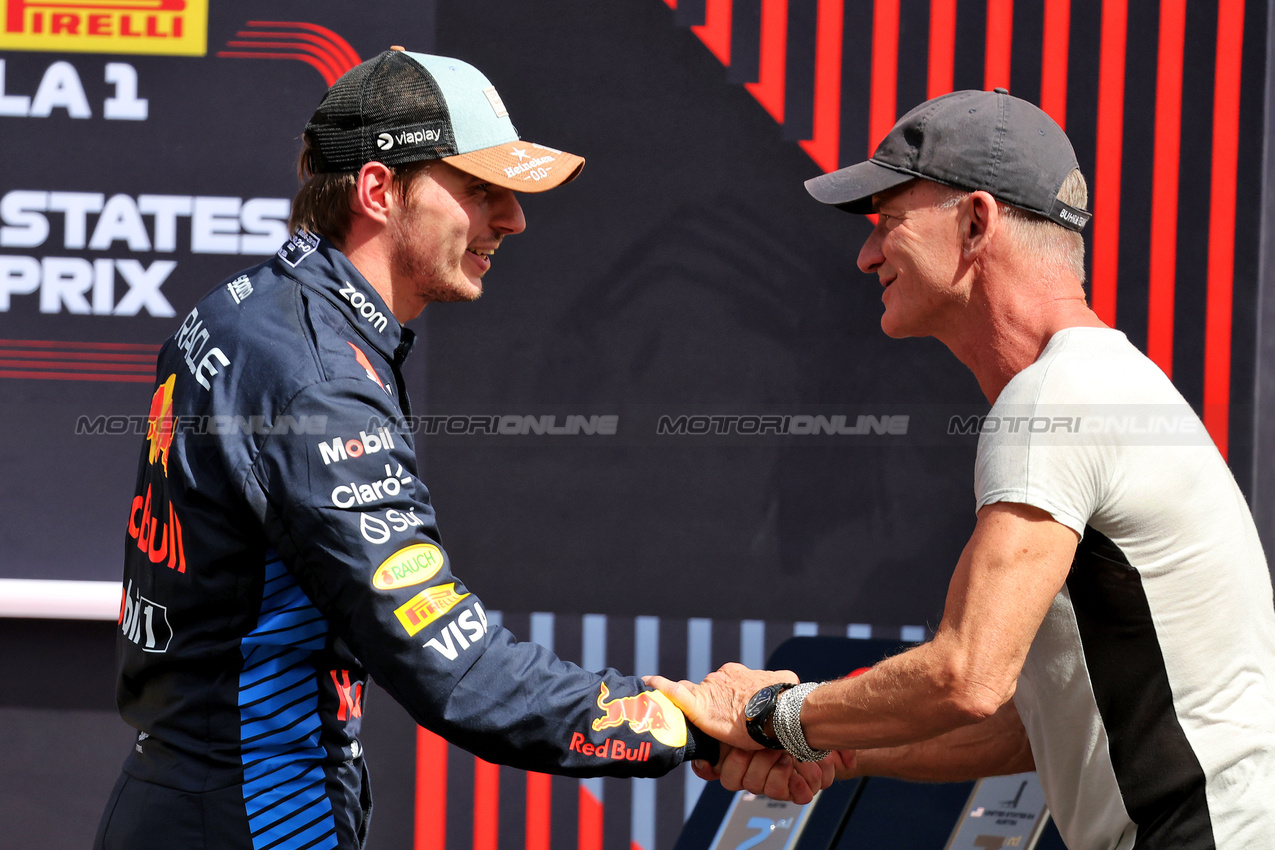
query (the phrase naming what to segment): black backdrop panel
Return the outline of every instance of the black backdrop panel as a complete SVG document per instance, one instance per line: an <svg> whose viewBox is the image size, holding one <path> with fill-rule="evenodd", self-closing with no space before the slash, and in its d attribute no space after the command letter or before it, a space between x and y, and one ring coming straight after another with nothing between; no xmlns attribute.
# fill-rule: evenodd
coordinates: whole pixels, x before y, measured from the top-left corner
<svg viewBox="0 0 1275 850"><path fill-rule="evenodd" d="M459 56L483 69L499 89L524 137L585 155L589 162L578 182L524 202L530 227L499 250L479 304L432 306L414 325L426 338L409 365L422 463L456 567L494 609L903 624L937 622L949 573L972 526L973 438L948 435L949 422L987 410L971 376L933 340L888 341L879 331L879 288L854 265L868 223L813 203L801 188L830 148L802 143L828 118L819 85L840 80L839 162L854 162L868 151L871 7L846 2L839 76L818 53L823 2L789 3L782 124L744 88L762 73L759 4L738 2L729 32L715 30L724 4L547 0L526 11L478 0L378 4L374 14L339 3L212 3L204 56L0 50L5 82L0 99L0 346L0 576L115 580L141 435L144 426L150 387L144 362L210 285L268 253L282 232L301 128L343 56L368 57L393 42ZM1145 133L1127 131L1120 305L1135 342L1144 342L1146 190ZM1068 128L1092 178L1100 3L1073 3ZM1200 399L1201 284L1207 271L1200 227L1181 228L1177 379L1191 401ZM1217 6L1204 3L1185 58L1189 115L1210 114ZM1239 217L1234 374L1251 373L1251 270L1254 218ZM1126 124L1147 121L1151 18L1138 11L1129 24ZM961 0L956 25L955 84L981 85L986 4ZM926 28L908 16L899 30L898 111L925 93ZM1039 87L1040 16L1025 9L1014 18L1013 85L1030 98ZM1266 7L1250 3L1244 90L1261 82ZM853 433L779 436L759 424L819 418ZM1183 163L1209 160L1208 120L1183 125ZM1204 177L1182 180L1183 209L1207 209ZM1250 442L1244 419L1232 417L1232 441L1242 456ZM1241 174L1260 161L1260 145L1243 146Z"/></svg>
<svg viewBox="0 0 1275 850"><path fill-rule="evenodd" d="M689 30L674 28L673 13L660 2L591 6L560 0L539 5L537 17L491 17L473 3L439 8L438 43L491 70L524 135L590 158L578 181L547 195L524 200L529 229L501 248L479 304L429 307L429 413L450 414L619 415L616 437L423 437L426 468L448 551L493 606L511 609L734 617L784 616L876 623L937 623L948 575L972 524L972 442L837 438L657 435L660 416L778 414L910 415L915 422L944 405L981 405L976 383L942 347L930 340L891 341L879 331L880 288L854 266L868 223L811 201L801 184L820 170ZM553 43L552 51L527 51L537 43Z"/></svg>

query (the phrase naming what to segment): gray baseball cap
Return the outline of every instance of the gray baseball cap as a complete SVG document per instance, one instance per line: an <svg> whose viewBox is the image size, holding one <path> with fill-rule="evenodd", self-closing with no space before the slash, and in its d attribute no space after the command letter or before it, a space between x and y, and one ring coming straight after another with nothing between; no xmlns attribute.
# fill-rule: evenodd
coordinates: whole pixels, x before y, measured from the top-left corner
<svg viewBox="0 0 1275 850"><path fill-rule="evenodd" d="M1056 199L1064 180L1078 167L1074 151L1064 131L1042 109L999 88L993 91L956 91L924 102L904 115L886 136L870 159L806 181L804 186L815 199L853 213L872 213L871 196L913 179L922 178L967 191L986 191L1002 202L1043 216L1070 230L1080 232L1092 215Z"/></svg>

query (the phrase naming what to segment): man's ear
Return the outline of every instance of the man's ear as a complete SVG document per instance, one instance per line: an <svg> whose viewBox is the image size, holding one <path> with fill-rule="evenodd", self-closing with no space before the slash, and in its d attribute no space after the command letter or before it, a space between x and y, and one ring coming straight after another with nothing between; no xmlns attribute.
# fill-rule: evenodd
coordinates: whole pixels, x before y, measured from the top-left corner
<svg viewBox="0 0 1275 850"><path fill-rule="evenodd" d="M975 191L968 196L965 213L961 220L962 252L966 260L972 260L985 251L999 228L1000 211L995 199L985 191Z"/></svg>
<svg viewBox="0 0 1275 850"><path fill-rule="evenodd" d="M379 224L386 224L390 208L393 203L394 175L389 167L382 163L374 161L363 165L358 174L352 204L353 214L364 216Z"/></svg>

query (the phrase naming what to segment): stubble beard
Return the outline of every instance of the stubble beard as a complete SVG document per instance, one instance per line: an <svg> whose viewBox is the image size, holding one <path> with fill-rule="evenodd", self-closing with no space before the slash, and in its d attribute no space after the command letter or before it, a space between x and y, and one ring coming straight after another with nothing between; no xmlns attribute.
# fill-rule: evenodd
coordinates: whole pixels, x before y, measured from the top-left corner
<svg viewBox="0 0 1275 850"><path fill-rule="evenodd" d="M400 279L419 281L415 291L423 305L431 303L453 303L479 300L483 289L469 281L460 267L459 262L453 263L436 254L428 255L419 247L410 228L400 226L395 228L391 245L390 263L393 274ZM457 275L464 283L457 284ZM415 213L415 208L409 208L408 212Z"/></svg>

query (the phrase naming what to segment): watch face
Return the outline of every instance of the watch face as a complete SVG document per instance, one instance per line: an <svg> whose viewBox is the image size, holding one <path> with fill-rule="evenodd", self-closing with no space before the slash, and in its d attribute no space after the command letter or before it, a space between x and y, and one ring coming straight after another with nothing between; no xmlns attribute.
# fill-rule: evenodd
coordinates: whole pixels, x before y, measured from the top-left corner
<svg viewBox="0 0 1275 850"><path fill-rule="evenodd" d="M754 694L749 700L745 707L744 714L747 719L752 719L758 716L761 711L773 700L775 690L774 686L766 686Z"/></svg>

